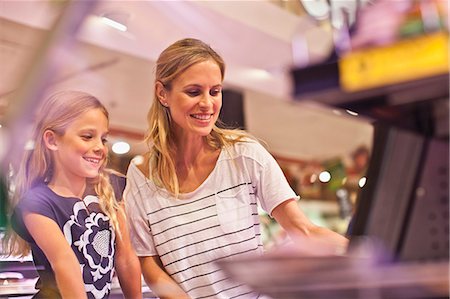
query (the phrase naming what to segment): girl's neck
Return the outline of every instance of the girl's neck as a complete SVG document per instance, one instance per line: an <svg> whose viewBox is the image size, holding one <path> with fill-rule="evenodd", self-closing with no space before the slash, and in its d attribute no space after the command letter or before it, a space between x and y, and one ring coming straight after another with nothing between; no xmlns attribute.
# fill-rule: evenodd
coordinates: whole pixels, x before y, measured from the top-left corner
<svg viewBox="0 0 450 299"><path fill-rule="evenodd" d="M73 197L82 198L86 188L86 180L76 182L68 180L65 178L58 177L60 178L54 178L49 182L48 187L57 194L64 197Z"/></svg>

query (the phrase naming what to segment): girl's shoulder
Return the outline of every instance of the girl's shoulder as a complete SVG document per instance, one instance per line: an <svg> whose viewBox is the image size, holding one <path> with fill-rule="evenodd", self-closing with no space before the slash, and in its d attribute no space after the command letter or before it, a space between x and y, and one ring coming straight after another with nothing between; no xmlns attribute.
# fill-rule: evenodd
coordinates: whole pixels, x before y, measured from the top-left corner
<svg viewBox="0 0 450 299"><path fill-rule="evenodd" d="M21 199L21 201L31 201L29 200L38 201L52 201L58 196L44 183L38 183L25 192Z"/></svg>
<svg viewBox="0 0 450 299"><path fill-rule="evenodd" d="M115 195L115 198L120 201L123 195L126 185L126 176L121 173L114 170L108 169L107 172L109 176L109 179Z"/></svg>

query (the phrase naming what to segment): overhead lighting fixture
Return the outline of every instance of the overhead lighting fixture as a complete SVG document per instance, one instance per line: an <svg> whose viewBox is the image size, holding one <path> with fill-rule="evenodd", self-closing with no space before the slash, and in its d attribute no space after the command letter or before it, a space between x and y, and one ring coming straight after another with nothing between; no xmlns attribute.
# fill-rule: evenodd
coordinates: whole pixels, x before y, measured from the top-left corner
<svg viewBox="0 0 450 299"><path fill-rule="evenodd" d="M128 30L127 25L130 16L128 13L122 12L107 12L109 13L105 13L100 16L100 20L105 24L120 31L125 32Z"/></svg>
<svg viewBox="0 0 450 299"><path fill-rule="evenodd" d="M125 32L127 31L127 26L114 20L104 16L102 18L101 16L101 21L105 24L116 29L120 31Z"/></svg>
<svg viewBox="0 0 450 299"><path fill-rule="evenodd" d="M132 160L135 165L142 165L140 164L144 163L144 157L142 155L138 155L136 156L132 159Z"/></svg>
<svg viewBox="0 0 450 299"><path fill-rule="evenodd" d="M130 149L130 145L126 142L122 141L117 141L119 142L115 142L112 146L112 150L114 153L119 155L128 153Z"/></svg>
<svg viewBox="0 0 450 299"><path fill-rule="evenodd" d="M30 139L31 140L27 140L24 146L24 150L33 150L35 147L35 143L34 141Z"/></svg>
<svg viewBox="0 0 450 299"><path fill-rule="evenodd" d="M331 179L331 174L327 171L322 171L319 175L319 179L322 183L326 183L330 181Z"/></svg>
<svg viewBox="0 0 450 299"><path fill-rule="evenodd" d="M347 109L346 112L351 115L354 116L358 116L358 113Z"/></svg>
<svg viewBox="0 0 450 299"><path fill-rule="evenodd" d="M361 188L366 184L367 178L365 177L361 177L358 182L359 187Z"/></svg>

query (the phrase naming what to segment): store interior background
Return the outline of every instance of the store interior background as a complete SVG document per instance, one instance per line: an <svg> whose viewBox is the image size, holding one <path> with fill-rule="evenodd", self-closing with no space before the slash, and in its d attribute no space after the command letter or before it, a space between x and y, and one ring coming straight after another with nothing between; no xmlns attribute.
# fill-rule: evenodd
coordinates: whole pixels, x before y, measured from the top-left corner
<svg viewBox="0 0 450 299"><path fill-rule="evenodd" d="M111 167L124 173L130 160L146 149L141 141L146 129L146 113L152 101L155 59L163 48L180 38L193 37L206 41L223 56L227 64L224 88L240 98L235 106L227 108L231 115L242 110L244 121L240 125L263 141L282 167L292 186L302 198L301 205L312 220L341 233L345 233L359 187L358 182L364 175L366 161L370 153L372 134L370 120L346 110L327 107L313 101L294 101L290 70L295 66L305 66L325 60L334 50L333 35L336 29L329 19L317 20L310 16L299 1L98 1L89 11L73 39L60 33L50 42L46 40L58 17L62 12L62 5L49 1L0 1L0 59L2 66L0 89L0 116L4 117L14 103L10 99L22 85L30 69L38 69L42 76L50 76L45 93L63 89L80 89L94 94L105 103L110 112L111 128L110 145L117 141L127 141L131 147L128 153L119 155L111 152ZM265 243L270 246L277 234L278 226L262 213L266 228ZM127 26L127 31L120 31L103 23L101 17L108 17ZM336 7L336 11L344 8L354 15L357 1L347 1L343 7ZM336 172L329 182L319 180L320 173L327 170ZM337 190L349 192L339 201ZM5 138L7 127L3 125L1 137ZM77 4L71 11L82 10L81 4ZM357 152L362 153L362 158L355 157ZM44 53L38 52L47 47ZM4 153L7 147L1 147Z"/></svg>
<svg viewBox="0 0 450 299"><path fill-rule="evenodd" d="M310 0L304 1L287 0L253 1L74 1L66 7L59 1L9 1L1 0L0 5L0 60L2 65L0 85L0 159L11 154L11 150L25 144L28 131L27 123L36 103L28 99L65 89L79 89L93 94L104 102L110 113L110 129L109 146L124 140L130 145L129 151L121 155L110 150L110 166L125 174L129 162L145 150L146 146L142 141L146 127L146 114L153 99L153 88L155 60L163 49L180 38L189 37L198 38L208 43L222 55L227 65L224 87L224 117L245 129L264 142L267 148L278 161L292 187L301 197L299 203L312 221L344 234L354 211L371 155L373 132L372 119L353 111L324 104L307 97L298 98L294 91L292 70L306 68L326 62L343 44L342 40L359 15L356 10L369 7L378 1L361 0L333 1ZM385 19L379 18L371 24L373 33L379 33L381 41L398 25L388 21L400 18L393 13L403 8L398 3L412 3L408 0L393 2L378 0L388 5L397 4L386 10ZM284 237L278 225L261 210L261 216L264 226L264 242L269 249ZM438 128L448 137L448 99L444 99L438 107L442 117ZM121 23L126 29L114 28L105 22L105 18ZM425 1L444 8L449 4L441 0ZM74 24L57 23L60 15L66 20L73 20ZM9 137L17 131L18 123L21 129L17 139ZM327 85L318 78L317 85ZM402 13L411 14L411 9Z"/></svg>
<svg viewBox="0 0 450 299"><path fill-rule="evenodd" d="M14 169L9 168L9 162L17 164L18 154L26 146L33 110L43 96L59 90L74 89L86 91L98 97L108 108L110 115L110 135L108 145L123 141L131 145L128 152L119 155L110 149L110 166L124 174L131 159L138 158L147 146L142 142L146 127L146 115L152 101L155 62L160 52L176 40L187 37L198 38L208 43L222 55L227 66L224 84L223 118L245 129L262 141L281 166L291 186L301 197L299 204L312 221L346 235L349 222L355 210L374 148L374 118L368 114L328 104L336 100L346 101L344 92L320 94L329 87L328 77L314 79L310 67L325 65L335 56L348 52L349 29L358 21L365 26L362 35L367 48L394 43L401 38L397 30L401 25L405 35L421 35L427 29L446 32L448 41L448 0L303 0L213 1L53 1L31 0L24 1L0 0L0 162L2 174L13 177ZM432 128L428 128L429 120L419 120L420 132L446 141L448 154L449 112L448 52L447 63L438 73L438 79L409 85L389 99L406 102L438 97L436 101L426 103L420 116L432 118ZM261 211L265 247L270 249L283 242L284 234L273 220ZM440 200L447 208L442 214L448 249L448 165L443 168L439 189L443 195ZM301 94L295 86L293 70L303 70L304 81L317 91L310 96ZM410 119L400 120L411 111L390 109L382 111L402 124L410 124ZM378 12L364 16L360 12L379 3ZM399 276L393 271L388 272L388 287ZM114 20L127 28L114 28L104 21ZM444 285L448 295L448 282L441 274L436 280ZM411 286L423 277L421 267ZM26 292L34 292L33 283L28 282ZM5 218L0 218L0 228L6 225ZM339 281L341 272L334 277ZM7 197L1 189L0 196Z"/></svg>

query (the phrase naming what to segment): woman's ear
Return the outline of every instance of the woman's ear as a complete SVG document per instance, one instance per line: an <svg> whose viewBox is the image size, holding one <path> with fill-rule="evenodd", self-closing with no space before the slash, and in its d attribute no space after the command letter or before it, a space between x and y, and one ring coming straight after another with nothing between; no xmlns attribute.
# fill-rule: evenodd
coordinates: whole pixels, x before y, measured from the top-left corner
<svg viewBox="0 0 450 299"><path fill-rule="evenodd" d="M157 81L155 85L156 95L158 100L163 106L168 107L167 98L167 92L163 84L159 81Z"/></svg>
<svg viewBox="0 0 450 299"><path fill-rule="evenodd" d="M46 130L43 135L43 140L47 148L53 151L55 151L58 149L57 144L57 140L56 142L57 137L54 131L50 130Z"/></svg>

